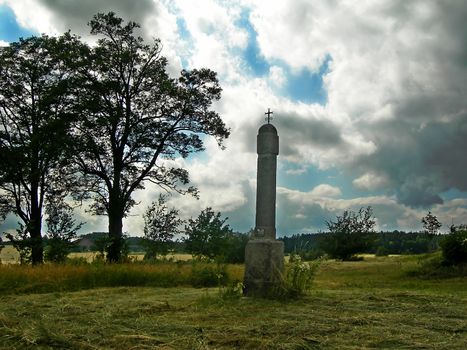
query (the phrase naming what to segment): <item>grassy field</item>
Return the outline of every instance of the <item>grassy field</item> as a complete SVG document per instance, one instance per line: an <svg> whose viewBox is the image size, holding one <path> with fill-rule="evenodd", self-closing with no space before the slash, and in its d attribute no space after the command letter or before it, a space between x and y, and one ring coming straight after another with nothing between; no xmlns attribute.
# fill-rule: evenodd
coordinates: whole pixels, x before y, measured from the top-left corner
<svg viewBox="0 0 467 350"><path fill-rule="evenodd" d="M3 264L15 264L19 262L19 254L17 250L12 246L10 245L6 245L0 252L0 262Z"/></svg>
<svg viewBox="0 0 467 350"><path fill-rule="evenodd" d="M9 246L9 245L4 247L0 254L0 261L4 264L14 264L19 263L19 254L13 246ZM91 262L97 258L95 257L99 254L96 252L81 252L77 253L70 253L69 256L71 258L83 258L87 260L87 262ZM166 259L172 259L176 261L186 261L192 259L191 254L168 254ZM131 254L129 255L132 259L137 260L143 260L144 253L137 253L135 254Z"/></svg>
<svg viewBox="0 0 467 350"><path fill-rule="evenodd" d="M426 279L410 276L406 271L416 268L419 257L367 258L363 262L342 262L328 261L323 264L316 278L313 290L301 300L285 302L247 298L223 298L219 288L189 288L129 287L97 288L72 292L56 292L37 294L2 293L0 300L0 349L232 349L236 348L263 349L465 349L467 342L467 278ZM241 271L237 266L230 274L241 276ZM1 267L0 274L4 273L10 267Z"/></svg>

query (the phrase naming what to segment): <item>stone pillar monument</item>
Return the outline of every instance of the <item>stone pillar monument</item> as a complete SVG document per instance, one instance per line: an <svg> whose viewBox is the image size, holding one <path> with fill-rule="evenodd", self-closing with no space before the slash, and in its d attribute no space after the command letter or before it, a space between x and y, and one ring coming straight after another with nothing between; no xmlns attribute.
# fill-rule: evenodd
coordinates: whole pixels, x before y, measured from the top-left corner
<svg viewBox="0 0 467 350"><path fill-rule="evenodd" d="M267 117L268 123L260 127L257 138L257 151L258 155L257 172L256 217L256 225L254 230L246 247L245 256L245 271L244 282L246 295L262 295L267 294L269 290L280 282L281 275L284 270L284 249L283 242L276 240L275 218L276 208L276 180L277 158L279 151L279 139L276 128L270 122L272 113L268 108Z"/></svg>

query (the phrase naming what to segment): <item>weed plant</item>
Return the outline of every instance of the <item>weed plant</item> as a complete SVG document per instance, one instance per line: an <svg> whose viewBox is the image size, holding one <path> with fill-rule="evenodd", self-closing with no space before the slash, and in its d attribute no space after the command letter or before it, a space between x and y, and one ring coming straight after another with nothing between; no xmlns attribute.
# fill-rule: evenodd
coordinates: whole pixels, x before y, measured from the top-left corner
<svg viewBox="0 0 467 350"><path fill-rule="evenodd" d="M239 299L244 296L243 295L244 285L243 283L239 281L235 281L225 286L220 285L219 288L219 295L221 299L226 300L234 300Z"/></svg>
<svg viewBox="0 0 467 350"><path fill-rule="evenodd" d="M285 273L281 277L280 283L274 288L266 296L273 299L285 300L296 299L305 295L311 288L318 269L323 260L322 258L309 262L304 262L300 256L296 254L292 254L289 259L289 263L286 267Z"/></svg>

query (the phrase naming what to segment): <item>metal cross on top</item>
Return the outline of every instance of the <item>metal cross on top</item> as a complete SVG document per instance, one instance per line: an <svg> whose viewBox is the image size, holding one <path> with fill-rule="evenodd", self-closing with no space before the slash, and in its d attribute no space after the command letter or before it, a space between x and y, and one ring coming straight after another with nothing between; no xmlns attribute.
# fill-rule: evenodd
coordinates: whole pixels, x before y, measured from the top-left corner
<svg viewBox="0 0 467 350"><path fill-rule="evenodd" d="M270 108L268 108L268 111L264 114L267 115L267 118L264 119L267 120L268 124L270 124L270 121L274 118L270 117L272 116L270 115L274 113L271 111L270 112Z"/></svg>

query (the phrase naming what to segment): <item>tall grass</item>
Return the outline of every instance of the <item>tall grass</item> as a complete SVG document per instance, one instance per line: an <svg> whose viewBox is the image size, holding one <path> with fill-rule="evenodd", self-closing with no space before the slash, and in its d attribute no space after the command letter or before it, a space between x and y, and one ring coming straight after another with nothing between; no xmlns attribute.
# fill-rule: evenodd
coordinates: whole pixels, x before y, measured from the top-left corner
<svg viewBox="0 0 467 350"><path fill-rule="evenodd" d="M134 286L168 287L187 286L204 287L222 284L241 279L243 274L243 267L234 265L226 266L196 262L192 263L172 263L168 262L153 264L135 263L121 264L93 264L71 265L59 265L45 264L41 266L0 265L0 293L4 294L17 293L41 293L63 291L73 291L101 287Z"/></svg>

